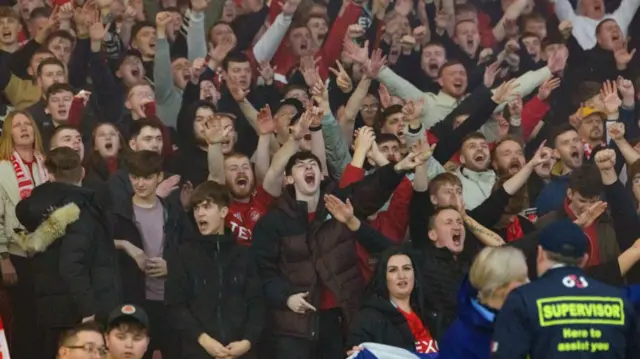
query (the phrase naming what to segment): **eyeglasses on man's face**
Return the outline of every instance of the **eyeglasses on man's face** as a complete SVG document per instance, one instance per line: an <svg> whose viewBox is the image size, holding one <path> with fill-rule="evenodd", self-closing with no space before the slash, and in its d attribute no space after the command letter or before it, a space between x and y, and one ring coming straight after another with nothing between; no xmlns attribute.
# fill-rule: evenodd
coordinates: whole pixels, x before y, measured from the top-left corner
<svg viewBox="0 0 640 359"><path fill-rule="evenodd" d="M82 350L89 354L94 355L98 355L102 358L106 357L108 353L106 347L102 346L98 346L92 343L86 343L88 344L81 345L69 346L65 346L66 348L71 349L77 349Z"/></svg>

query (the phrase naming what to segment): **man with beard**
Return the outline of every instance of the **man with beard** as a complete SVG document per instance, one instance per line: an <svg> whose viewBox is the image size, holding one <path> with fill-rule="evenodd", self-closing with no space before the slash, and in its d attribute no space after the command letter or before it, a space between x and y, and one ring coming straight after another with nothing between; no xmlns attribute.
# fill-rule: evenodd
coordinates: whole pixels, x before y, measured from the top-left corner
<svg viewBox="0 0 640 359"><path fill-rule="evenodd" d="M589 160L595 147L603 145L604 135L604 125L607 118L606 114L591 107L586 107L582 109L581 118L574 126L577 130L579 136L584 144L585 152L585 159Z"/></svg>
<svg viewBox="0 0 640 359"><path fill-rule="evenodd" d="M481 133L477 132L469 135L463 140L460 153L460 159L461 167L454 172L456 176L460 179L463 186L463 196L467 209L473 209L479 205L488 198L496 181L496 173L488 167L491 161L489 145L485 137Z"/></svg>
<svg viewBox="0 0 640 359"><path fill-rule="evenodd" d="M395 67L401 77L408 80L416 87L425 92L429 92L435 94L439 92L441 88L437 81L440 69L447 61L447 54L446 50L442 44L437 42L429 42L422 48L421 55L420 64L422 71L417 73L413 71L414 67L410 66L401 66L404 57L400 57Z"/></svg>
<svg viewBox="0 0 640 359"><path fill-rule="evenodd" d="M537 217L535 211L525 211L526 217L521 215L529 206L528 186L526 184L514 194L510 199L508 204L504 210L499 222L493 227L500 236L508 243L520 238L536 229L532 223ZM516 174L525 167L526 162L522 145L515 137L507 136L496 143L491 155L492 159L492 166L497 174L497 179L495 188ZM545 167L550 168L551 164L551 149L544 147L542 148L544 161L534 168L534 172L539 167Z"/></svg>
<svg viewBox="0 0 640 359"><path fill-rule="evenodd" d="M552 169L551 180L543 189L538 196L535 203L539 216L561 207L565 197L570 172L582 166L584 158L584 147L579 135L575 128L569 124L557 127L550 137L550 145L553 146L553 156L557 161Z"/></svg>
<svg viewBox="0 0 640 359"><path fill-rule="evenodd" d="M308 111L303 114L295 125L291 126L289 138L275 154L261 184L257 183L253 167L248 156L240 153L232 153L224 156L222 164L215 160L210 160L210 179L221 184L226 184L232 194L232 201L226 219L226 225L231 228L239 244L250 246L252 242L252 231L256 223L267 210L274 199L279 197L282 192L283 175L288 159L299 150L301 143L309 133L309 125L312 121L312 114ZM221 143L225 136L222 130L218 130L218 134L213 137L212 143Z"/></svg>

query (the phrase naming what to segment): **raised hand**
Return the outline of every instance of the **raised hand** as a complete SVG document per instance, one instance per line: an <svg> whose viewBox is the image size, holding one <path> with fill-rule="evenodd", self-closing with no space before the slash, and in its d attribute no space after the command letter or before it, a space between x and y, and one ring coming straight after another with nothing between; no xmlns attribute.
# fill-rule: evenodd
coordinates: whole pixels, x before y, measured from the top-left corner
<svg viewBox="0 0 640 359"><path fill-rule="evenodd" d="M538 90L538 98L543 101L546 101L550 95L553 91L554 90L560 86L561 80L560 78L556 77L552 77L548 79L541 85L540 86Z"/></svg>
<svg viewBox="0 0 640 359"><path fill-rule="evenodd" d="M323 106L328 105L328 90L324 82L320 80L318 80L311 89L310 92L314 101L319 105Z"/></svg>
<svg viewBox="0 0 640 359"><path fill-rule="evenodd" d="M205 139L209 145L219 144L223 142L225 138L229 136L232 130L232 127L222 128L222 123L220 119L214 115L214 116L208 119L205 123L204 135Z"/></svg>
<svg viewBox="0 0 640 359"><path fill-rule="evenodd" d="M380 84L378 91L380 101L380 105L382 109L384 109L392 105L391 96L387 88L387 87L382 84Z"/></svg>
<svg viewBox="0 0 640 359"><path fill-rule="evenodd" d="M295 141L299 141L303 139L309 132L309 128L314 120L313 115L311 111L307 110L302 114L300 118L296 124L292 126L291 131L291 135Z"/></svg>
<svg viewBox="0 0 640 359"><path fill-rule="evenodd" d="M136 19L137 13L136 9L132 6L127 6L124 11L123 15L122 16L122 21L125 23L132 24L134 23Z"/></svg>
<svg viewBox="0 0 640 359"><path fill-rule="evenodd" d="M287 0L282 7L282 13L286 16L293 16L301 2L301 0Z"/></svg>
<svg viewBox="0 0 640 359"><path fill-rule="evenodd" d="M275 73L277 66L273 66L272 68L271 64L267 61L264 61L259 64L258 70L266 85L270 85L273 84Z"/></svg>
<svg viewBox="0 0 640 359"><path fill-rule="evenodd" d="M559 24L558 29L560 33L565 40L569 38L572 34L573 26L572 22L569 20L564 20Z"/></svg>
<svg viewBox="0 0 640 359"><path fill-rule="evenodd" d="M58 14L58 21L62 22L66 21L70 21L74 16L74 3L72 2L67 2L59 7Z"/></svg>
<svg viewBox="0 0 640 359"><path fill-rule="evenodd" d="M484 64L486 62L490 60L494 53L492 49L490 48L486 48L482 50L481 51L478 57L478 65Z"/></svg>
<svg viewBox="0 0 640 359"><path fill-rule="evenodd" d="M496 103L500 104L508 101L514 96L515 92L519 86L519 84L516 80L516 78L502 84L495 90L493 95L491 99Z"/></svg>
<svg viewBox="0 0 640 359"><path fill-rule="evenodd" d="M215 61L216 66L220 66L225 58L231 50L235 47L235 43L233 35L227 35L222 37L219 43L215 46L212 45L209 52L209 56L211 60Z"/></svg>
<svg viewBox="0 0 640 359"><path fill-rule="evenodd" d="M411 151L414 152L419 153L419 154L425 162L431 157L435 148L437 144L429 145L429 143L424 139L422 139L417 142L411 146Z"/></svg>
<svg viewBox="0 0 640 359"><path fill-rule="evenodd" d="M495 81L496 77L500 71L502 69L500 68L501 62L497 61L493 63L486 67L484 74L483 83L485 87L490 88L492 87Z"/></svg>
<svg viewBox="0 0 640 359"><path fill-rule="evenodd" d="M358 130L357 135L354 142L354 152L360 152L367 153L371 149L373 144L375 141L375 134L372 128L367 126L364 126Z"/></svg>
<svg viewBox="0 0 640 359"><path fill-rule="evenodd" d="M606 171L614 169L616 161L616 154L614 150L610 149L605 149L597 152L594 159L597 166L601 171Z"/></svg>
<svg viewBox="0 0 640 359"><path fill-rule="evenodd" d="M229 90L231 94L235 101L239 103L245 101L247 95L249 94L250 90L245 90L240 87L241 86L237 84L233 81L227 80L226 82Z"/></svg>
<svg viewBox="0 0 640 359"><path fill-rule="evenodd" d="M621 96L622 94L623 99L634 99L635 95L635 91L634 86L632 81L624 78L620 76L619 75L616 81L617 87L620 92Z"/></svg>
<svg viewBox="0 0 640 359"><path fill-rule="evenodd" d="M611 137L612 140L617 141L624 139L625 133L625 127L623 123L619 122L617 122L610 124L607 128L608 132ZM599 153L603 151L598 152Z"/></svg>
<svg viewBox="0 0 640 359"><path fill-rule="evenodd" d="M447 12L444 8L445 7L441 7L441 8L437 13L436 18L435 16L436 30L440 33L441 33L448 29L454 20L454 15Z"/></svg>
<svg viewBox="0 0 640 359"><path fill-rule="evenodd" d="M547 67L548 67L552 74L554 74L564 70L568 57L568 49L564 46L563 46L551 55L548 61Z"/></svg>
<svg viewBox="0 0 640 359"><path fill-rule="evenodd" d="M169 12L158 12L156 16L156 28L163 31L166 30L167 26L173 21L173 15Z"/></svg>
<svg viewBox="0 0 640 359"><path fill-rule="evenodd" d="M363 47L360 47L354 42L349 38L345 38L343 45L344 45L343 50L346 57L354 61L354 62L364 66L369 59L368 51L369 45L368 39L364 44Z"/></svg>
<svg viewBox="0 0 640 359"><path fill-rule="evenodd" d="M349 93L353 90L353 85L350 77L339 60L336 60L336 63L338 70L330 67L329 69L336 77L336 82L338 86L343 93Z"/></svg>
<svg viewBox="0 0 640 359"><path fill-rule="evenodd" d="M353 24L348 27L346 37L350 39L357 39L365 35L365 30L361 25L357 24Z"/></svg>
<svg viewBox="0 0 640 359"><path fill-rule="evenodd" d="M82 100L83 105L86 106L90 98L91 94L91 91L81 90L74 96L75 99L79 99Z"/></svg>
<svg viewBox="0 0 640 359"><path fill-rule="evenodd" d="M607 80L603 85L600 91L600 95L604 105L604 109L607 114L617 113L623 101L619 97L616 84L609 80Z"/></svg>
<svg viewBox="0 0 640 359"><path fill-rule="evenodd" d="M349 199L346 200L346 203L342 201L334 195L325 195L324 198L326 208L331 214L334 219L341 223L346 224L354 218L354 210L352 205Z"/></svg>
<svg viewBox="0 0 640 359"><path fill-rule="evenodd" d="M412 34L413 38L415 39L416 43L421 45L423 46L430 41L431 37L430 31L428 27L423 25L422 25L413 29Z"/></svg>
<svg viewBox="0 0 640 359"><path fill-rule="evenodd" d="M181 177L178 175L174 175L162 181L158 186L156 190L156 194L158 197L165 198L171 193L179 188L178 184L179 184Z"/></svg>
<svg viewBox="0 0 640 359"><path fill-rule="evenodd" d="M190 69L190 78L192 83L194 84L198 84L199 82L200 77L204 70L206 65L206 60L203 58L196 58L192 63Z"/></svg>
<svg viewBox="0 0 640 359"><path fill-rule="evenodd" d="M106 35L109 31L111 24L109 24L105 27L102 23L101 21L96 21L91 25L89 29L89 33L91 41L98 42L102 42Z"/></svg>
<svg viewBox="0 0 640 359"><path fill-rule="evenodd" d="M411 152L400 161L394 166L394 170L399 173L414 170L418 166L425 162L429 158L426 158L422 152Z"/></svg>
<svg viewBox="0 0 640 359"><path fill-rule="evenodd" d="M257 116L259 135L263 135L272 134L275 130L276 126L275 121L273 118L271 110L269 105L267 104L264 108L260 109L260 110Z"/></svg>
<svg viewBox="0 0 640 359"><path fill-rule="evenodd" d="M386 64L386 56L383 56L381 49L376 49L373 53L370 59L365 68L365 72L368 77L373 79L377 77L380 71Z"/></svg>
<svg viewBox="0 0 640 359"><path fill-rule="evenodd" d="M626 67L633 58L637 49L632 49L629 53L628 48L628 38L624 41L624 45L618 49L614 50L614 57L618 66L618 67L622 67L626 68Z"/></svg>
<svg viewBox="0 0 640 359"><path fill-rule="evenodd" d="M313 87L316 82L321 78L319 72L318 63L321 58L315 58L312 56L305 56L300 59L300 70L304 78L305 82L308 87Z"/></svg>
<svg viewBox="0 0 640 359"><path fill-rule="evenodd" d="M211 0L191 0L191 10L197 12L202 12L206 10Z"/></svg>
<svg viewBox="0 0 640 359"><path fill-rule="evenodd" d="M599 201L590 206L589 209L583 212L574 222L575 223L583 228L587 228L591 226L595 220L603 214L607 207L607 202Z"/></svg>
<svg viewBox="0 0 640 359"><path fill-rule="evenodd" d="M544 146L546 145L546 140L541 143L541 144L534 155L528 163L530 166L535 167L546 162L550 160L550 152L545 149L549 149L548 148Z"/></svg>

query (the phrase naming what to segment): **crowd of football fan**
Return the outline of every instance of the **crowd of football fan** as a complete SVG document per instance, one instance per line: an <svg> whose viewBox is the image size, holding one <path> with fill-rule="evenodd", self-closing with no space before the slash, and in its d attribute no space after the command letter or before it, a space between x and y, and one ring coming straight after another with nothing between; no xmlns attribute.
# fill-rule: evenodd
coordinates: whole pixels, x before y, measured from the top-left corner
<svg viewBox="0 0 640 359"><path fill-rule="evenodd" d="M639 0L135 0L1 0L0 9L0 112L3 120L0 147L0 309L13 359L158 358L338 359L361 354L363 343L374 342L446 359L525 358L587 358L573 353L600 352L589 358L626 358L640 347L640 331L624 344L608 328L623 326L626 334L637 331L633 285L640 280L640 145L640 56L634 56L640 40ZM559 343L533 340L550 327L561 328ZM592 299L574 297L565 290L580 290ZM556 355L539 355L551 346Z"/></svg>

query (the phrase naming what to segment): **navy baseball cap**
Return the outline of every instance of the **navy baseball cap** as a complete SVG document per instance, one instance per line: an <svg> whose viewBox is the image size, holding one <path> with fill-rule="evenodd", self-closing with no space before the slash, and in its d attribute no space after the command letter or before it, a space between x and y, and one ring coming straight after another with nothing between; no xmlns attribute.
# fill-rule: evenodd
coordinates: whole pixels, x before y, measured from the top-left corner
<svg viewBox="0 0 640 359"><path fill-rule="evenodd" d="M107 328L112 328L121 320L133 320L138 322L144 326L145 328L149 328L149 321L147 313L143 309L138 306L129 304L125 304L119 306L111 312L108 318L107 324Z"/></svg>
<svg viewBox="0 0 640 359"><path fill-rule="evenodd" d="M544 249L550 252L558 254L566 257L577 258L582 258L587 251L589 240L582 228L569 219L562 219L552 223L543 229L539 234L539 245Z"/></svg>

